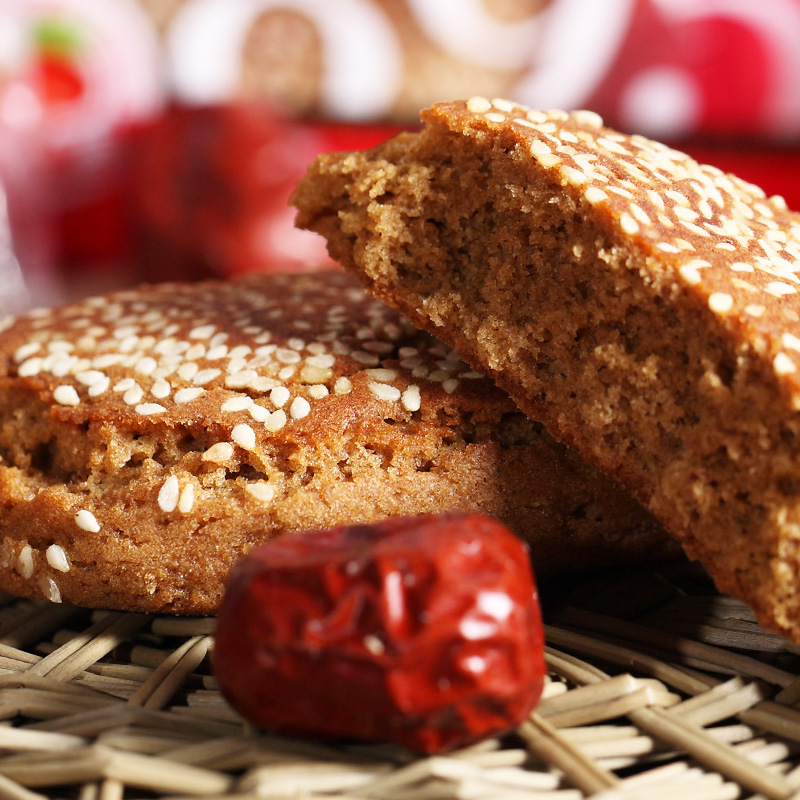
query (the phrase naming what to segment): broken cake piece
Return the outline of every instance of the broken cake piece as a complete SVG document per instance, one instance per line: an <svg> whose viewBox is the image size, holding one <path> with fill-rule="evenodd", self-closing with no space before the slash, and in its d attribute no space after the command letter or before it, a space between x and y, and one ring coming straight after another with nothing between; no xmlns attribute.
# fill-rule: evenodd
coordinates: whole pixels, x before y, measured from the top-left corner
<svg viewBox="0 0 800 800"><path fill-rule="evenodd" d="M631 491L680 540L688 554L704 564L721 590L746 599L763 624L800 642L800 278L800 216L753 185L649 139L608 130L594 112L533 111L503 100L441 103L422 113L423 130L399 135L371 151L319 156L295 194L299 225L325 235L332 256L361 278L373 295L394 306L453 347L474 367L489 375L512 396L520 408Z"/></svg>

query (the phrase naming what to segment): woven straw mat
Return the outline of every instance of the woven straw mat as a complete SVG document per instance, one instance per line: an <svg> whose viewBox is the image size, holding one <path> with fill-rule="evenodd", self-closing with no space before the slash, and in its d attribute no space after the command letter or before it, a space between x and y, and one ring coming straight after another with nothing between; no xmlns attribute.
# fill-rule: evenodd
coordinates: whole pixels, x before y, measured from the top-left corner
<svg viewBox="0 0 800 800"><path fill-rule="evenodd" d="M326 744L275 737L256 732L224 703L210 674L209 652L213 642L214 620L91 611L2 596L0 624L0 800L160 798L360 798L402 800L450 798L518 800L600 798L604 800L722 800L726 798L790 798L800 791L800 648L760 629L744 604L717 594L703 574L683 562L635 571L605 573L571 586L544 587L549 676L542 701L528 720L514 733L444 756L422 757L392 745Z"/></svg>

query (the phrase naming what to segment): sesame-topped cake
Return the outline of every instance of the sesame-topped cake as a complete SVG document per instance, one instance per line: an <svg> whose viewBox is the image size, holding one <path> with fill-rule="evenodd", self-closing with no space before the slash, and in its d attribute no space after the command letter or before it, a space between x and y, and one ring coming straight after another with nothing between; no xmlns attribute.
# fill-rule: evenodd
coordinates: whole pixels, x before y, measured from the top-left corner
<svg viewBox="0 0 800 800"><path fill-rule="evenodd" d="M275 535L398 515L459 509L480 511L499 517L529 541L540 572L666 554L670 548L660 527L627 495L554 442L485 378L471 369L452 350L412 327L401 315L369 297L355 280L338 271L300 276L263 275L229 283L165 284L128 290L14 318L0 336L0 589L27 596L101 607L197 614L215 611L229 567L238 554Z"/></svg>
<svg viewBox="0 0 800 800"><path fill-rule="evenodd" d="M397 307L452 346L475 368L488 373L513 396L520 408L632 491L712 574L721 589L747 599L763 624L800 640L800 220L779 197L767 198L760 189L656 142L610 130L591 112L534 111L502 100L475 99L436 105L422 114L424 130L400 136L369 152L320 156L295 194L300 224L326 235L331 254L361 277L374 295Z"/></svg>

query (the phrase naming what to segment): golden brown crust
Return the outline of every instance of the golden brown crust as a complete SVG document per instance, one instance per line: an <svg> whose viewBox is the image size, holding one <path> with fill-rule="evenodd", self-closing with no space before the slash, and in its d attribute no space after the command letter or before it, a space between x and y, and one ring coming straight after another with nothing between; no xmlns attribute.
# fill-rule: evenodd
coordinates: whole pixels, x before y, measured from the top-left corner
<svg viewBox="0 0 800 800"><path fill-rule="evenodd" d="M596 114L532 111L505 101L473 100L441 104L423 113L425 131L391 141L368 153L321 157L298 190L299 223L325 234L333 255L361 276L372 291L454 346L476 368L487 372L514 397L520 407L634 492L710 571L722 589L740 595L758 611L762 623L800 640L800 559L795 548L800 522L800 293L800 216L755 187L656 142L606 129Z"/></svg>
<svg viewBox="0 0 800 800"><path fill-rule="evenodd" d="M329 272L304 276L261 276L230 283L164 284L126 291L16 318L0 338L0 588L23 595L92 606L181 613L210 613L216 608L228 568L238 554L275 535L395 515L461 508L493 514L529 539L541 572L666 552L662 530L611 483L566 452L516 410L510 400L451 351L366 294L345 274ZM564 550L564 541L576 541L579 555ZM633 542L621 535L635 530Z"/></svg>

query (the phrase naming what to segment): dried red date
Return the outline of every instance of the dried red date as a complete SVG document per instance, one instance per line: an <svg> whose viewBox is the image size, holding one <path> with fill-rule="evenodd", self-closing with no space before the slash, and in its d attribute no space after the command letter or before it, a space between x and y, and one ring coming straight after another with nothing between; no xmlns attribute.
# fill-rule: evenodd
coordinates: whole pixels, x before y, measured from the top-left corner
<svg viewBox="0 0 800 800"><path fill-rule="evenodd" d="M249 720L270 731L312 737L394 741L417 751L443 752L511 728L523 720L539 699L545 674L541 617L526 547L500 523L479 515L448 514L390 519L382 523L333 529L277 539L245 556L233 570L218 620L214 661L215 674L228 701Z"/></svg>

